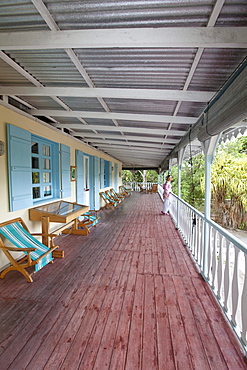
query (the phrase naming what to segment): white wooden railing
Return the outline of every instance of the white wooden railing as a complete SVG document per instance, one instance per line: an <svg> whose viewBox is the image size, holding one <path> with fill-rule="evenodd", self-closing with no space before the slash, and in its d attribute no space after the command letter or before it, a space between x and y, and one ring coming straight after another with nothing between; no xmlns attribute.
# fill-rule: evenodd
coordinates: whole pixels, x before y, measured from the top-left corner
<svg viewBox="0 0 247 370"><path fill-rule="evenodd" d="M177 228L180 232L200 272L209 285L241 343L247 356L247 248L246 244L242 242L212 220L206 220L203 214L173 194L172 195L170 214ZM159 192L162 196L162 189L159 185Z"/></svg>
<svg viewBox="0 0 247 370"><path fill-rule="evenodd" d="M144 189L148 190L151 189L153 184L157 184L157 182L126 182L128 183L124 183L124 186L131 188L133 191L137 191L139 192L140 190L140 186L138 185L141 185Z"/></svg>

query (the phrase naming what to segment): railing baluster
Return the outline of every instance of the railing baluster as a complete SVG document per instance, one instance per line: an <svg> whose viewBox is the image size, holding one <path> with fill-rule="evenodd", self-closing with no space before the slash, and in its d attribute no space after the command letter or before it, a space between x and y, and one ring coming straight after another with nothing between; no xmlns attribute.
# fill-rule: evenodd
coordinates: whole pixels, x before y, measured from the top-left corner
<svg viewBox="0 0 247 370"><path fill-rule="evenodd" d="M221 298L221 291L222 287L223 273L223 237L221 234L219 237L219 249L218 266L217 280L218 284L217 297L219 300L220 302Z"/></svg>
<svg viewBox="0 0 247 370"><path fill-rule="evenodd" d="M198 248L199 232L199 219L195 214L196 219L196 223L194 227L195 239L195 259L198 263Z"/></svg>
<svg viewBox="0 0 247 370"><path fill-rule="evenodd" d="M213 227L209 226L209 230L208 245L207 251L208 251L207 255L208 261L208 268L206 274L207 272L207 276L206 276L210 282L210 278L211 264L211 256L212 258L211 253L212 255L211 248L211 238L212 228Z"/></svg>
<svg viewBox="0 0 247 370"><path fill-rule="evenodd" d="M241 314L242 324L241 339L245 346L247 346L247 254L245 254L245 270L244 272L245 276L244 280L242 296L241 303Z"/></svg>
<svg viewBox="0 0 247 370"><path fill-rule="evenodd" d="M224 308L225 312L228 312L228 300L229 296L230 280L230 261L229 257L230 251L230 243L227 239L225 244L226 246L226 264L224 272Z"/></svg>
<svg viewBox="0 0 247 370"><path fill-rule="evenodd" d="M234 252L235 250L234 257L234 267L232 285L232 316L231 320L233 325L236 326L237 324L236 319L236 315L238 306L239 298L239 249L234 246Z"/></svg>
<svg viewBox="0 0 247 370"><path fill-rule="evenodd" d="M201 233L200 248L200 268L202 268L203 264L203 251L204 247L203 243L204 237L204 221L201 217Z"/></svg>
<svg viewBox="0 0 247 370"><path fill-rule="evenodd" d="M213 291L215 288L216 270L216 264L217 254L216 250L217 246L217 233L215 229L213 229L212 234L213 249L212 250L212 287Z"/></svg>

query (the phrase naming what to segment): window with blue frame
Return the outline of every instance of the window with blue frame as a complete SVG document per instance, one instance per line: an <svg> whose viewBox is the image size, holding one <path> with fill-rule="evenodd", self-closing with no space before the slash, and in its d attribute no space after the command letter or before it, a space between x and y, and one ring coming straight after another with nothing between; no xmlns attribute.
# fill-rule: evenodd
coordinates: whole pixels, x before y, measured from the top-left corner
<svg viewBox="0 0 247 370"><path fill-rule="evenodd" d="M50 142L38 137L32 137L31 150L32 177L32 197L34 201L39 201L45 199L54 198L54 185L56 174L53 168L54 148L54 143Z"/></svg>
<svg viewBox="0 0 247 370"><path fill-rule="evenodd" d="M57 143L32 134L28 131L9 124L7 125L8 139L8 157L9 179L9 189L10 211L14 211L33 206L36 202L42 202L55 199L68 197L71 195L70 180L70 147Z"/></svg>

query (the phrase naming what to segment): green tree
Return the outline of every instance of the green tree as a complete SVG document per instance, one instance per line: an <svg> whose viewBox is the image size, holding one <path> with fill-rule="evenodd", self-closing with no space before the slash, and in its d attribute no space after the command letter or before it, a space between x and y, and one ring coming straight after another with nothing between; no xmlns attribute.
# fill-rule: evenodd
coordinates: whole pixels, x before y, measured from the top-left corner
<svg viewBox="0 0 247 370"><path fill-rule="evenodd" d="M183 162L181 174L181 198L188 203L201 210L203 204L204 194L202 186L202 182L204 177L204 157L202 154L198 154L198 155L194 157L184 161ZM173 193L178 194L178 189L177 185L178 179L178 167L174 166L171 171L172 179L173 177L172 184Z"/></svg>
<svg viewBox="0 0 247 370"><path fill-rule="evenodd" d="M214 210L216 217L216 222L217 222L225 226L236 228L246 228L247 198L247 189L246 185L247 177L247 158L246 154L247 142L247 138L243 137L236 141L232 140L231 142L219 146L212 168L212 191L214 202Z"/></svg>
<svg viewBox="0 0 247 370"><path fill-rule="evenodd" d="M157 184L158 179L158 175L156 171L152 170L138 170L134 171L124 170L123 169L122 178L123 183L134 182L156 182Z"/></svg>

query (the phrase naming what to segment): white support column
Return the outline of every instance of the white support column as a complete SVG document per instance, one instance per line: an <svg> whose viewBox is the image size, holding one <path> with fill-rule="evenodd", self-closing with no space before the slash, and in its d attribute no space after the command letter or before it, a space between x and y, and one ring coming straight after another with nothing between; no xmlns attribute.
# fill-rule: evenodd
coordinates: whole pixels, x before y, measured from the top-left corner
<svg viewBox="0 0 247 370"><path fill-rule="evenodd" d="M213 162L216 148L221 135L217 135L212 137L206 141L202 143L202 147L204 152L205 158L205 191L204 214L204 235L203 258L203 269L202 274L204 279L208 280L207 272L208 271L208 261L209 237L209 226L207 221L210 219L211 211L211 166Z"/></svg>
<svg viewBox="0 0 247 370"><path fill-rule="evenodd" d="M183 160L186 147L185 147L180 150L179 150L177 154L178 168L178 197L180 200L181 196L181 173ZM179 228L179 223L180 207L180 203L178 200L177 205L177 224L176 226L178 230Z"/></svg>

